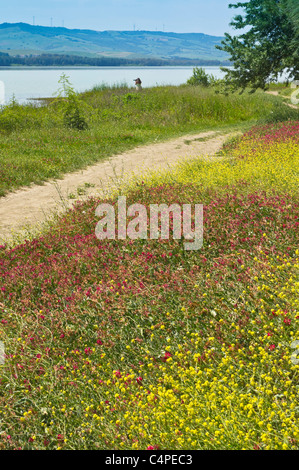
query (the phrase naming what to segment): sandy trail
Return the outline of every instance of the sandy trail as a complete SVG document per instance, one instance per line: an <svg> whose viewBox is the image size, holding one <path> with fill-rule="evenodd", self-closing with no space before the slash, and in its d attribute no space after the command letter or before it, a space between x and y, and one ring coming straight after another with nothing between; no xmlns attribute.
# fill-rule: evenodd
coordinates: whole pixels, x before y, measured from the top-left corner
<svg viewBox="0 0 299 470"><path fill-rule="evenodd" d="M137 175L147 169L164 168L185 158L190 158L197 156L213 159L213 155L218 151L229 136L210 131L194 135L188 135L168 141L139 147L122 154L113 156L83 170L65 175L63 179L50 181L42 185L35 185L9 193L6 197L0 198L0 242L8 241L17 233L22 237L31 229L44 222L50 215L71 206L76 200L93 195L102 196L110 189L118 185L133 173ZM80 188L84 195L78 195Z"/></svg>

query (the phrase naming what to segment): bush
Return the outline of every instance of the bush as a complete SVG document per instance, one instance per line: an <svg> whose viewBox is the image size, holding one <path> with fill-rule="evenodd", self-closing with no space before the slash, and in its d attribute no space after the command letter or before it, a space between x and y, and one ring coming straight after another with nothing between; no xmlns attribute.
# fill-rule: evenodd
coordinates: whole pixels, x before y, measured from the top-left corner
<svg viewBox="0 0 299 470"><path fill-rule="evenodd" d="M192 76L187 82L188 85L197 86L203 86L207 87L210 86L215 85L221 82L221 80L217 80L212 74L207 74L203 68L194 67L193 71L193 75Z"/></svg>
<svg viewBox="0 0 299 470"><path fill-rule="evenodd" d="M59 83L62 85L59 91L59 99L63 96L65 100L63 108L63 122L65 126L71 128L79 130L84 130L88 128L88 123L86 117L85 118L83 107L87 105L81 100L75 92L69 81L68 77L63 73L60 78Z"/></svg>
<svg viewBox="0 0 299 470"><path fill-rule="evenodd" d="M36 113L35 107L31 105L20 105L16 102L14 96L11 101L7 105L2 107L0 113L0 133L8 134L17 130L20 130L28 128L40 128L42 124L42 118L40 112Z"/></svg>
<svg viewBox="0 0 299 470"><path fill-rule="evenodd" d="M79 105L78 101L73 99L69 99L64 113L63 120L65 126L71 128L79 130L84 130L88 128L88 124L84 116L83 115Z"/></svg>

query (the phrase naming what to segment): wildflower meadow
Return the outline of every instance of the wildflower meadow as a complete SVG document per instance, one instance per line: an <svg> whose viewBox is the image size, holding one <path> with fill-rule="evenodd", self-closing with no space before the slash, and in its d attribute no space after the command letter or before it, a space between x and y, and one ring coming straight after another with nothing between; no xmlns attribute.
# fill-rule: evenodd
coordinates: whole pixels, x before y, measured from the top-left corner
<svg viewBox="0 0 299 470"><path fill-rule="evenodd" d="M299 450L298 418L299 356L298 268L299 264L298 235L299 216L298 189L299 121L258 125L224 146L215 163L201 158L183 162L168 171L145 174L121 188L129 204L203 204L204 232L202 248L196 251L184 251L183 240L98 240L95 234L97 205L102 201L93 198L77 203L40 236L14 247L0 246L0 340L5 348L5 359L0 367L0 449L18 449L63 450L86 449L137 450L156 449ZM116 205L117 194L103 202Z"/></svg>

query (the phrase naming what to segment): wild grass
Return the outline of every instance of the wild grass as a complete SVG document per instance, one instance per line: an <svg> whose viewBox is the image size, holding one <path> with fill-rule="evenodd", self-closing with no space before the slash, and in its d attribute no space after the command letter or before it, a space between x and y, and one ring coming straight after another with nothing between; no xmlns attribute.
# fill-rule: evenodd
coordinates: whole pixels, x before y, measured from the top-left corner
<svg viewBox="0 0 299 470"><path fill-rule="evenodd" d="M137 146L207 129L225 129L238 126L245 130L249 126L270 116L273 120L277 115L279 120L291 118L295 119L296 110L286 110L277 98L265 95L261 91L254 95L246 93L242 95L237 94L226 96L218 94L210 88L186 86L174 87L156 87L145 89L139 93L120 84L113 87L101 85L77 97L80 104L80 113L88 127L82 130L66 127L64 118L67 104L63 99L45 102L42 106L20 106L14 101L0 111L0 196L4 196L7 192L33 183L40 184L51 178L60 178L67 172L71 172L85 167L111 155L119 153Z"/></svg>
<svg viewBox="0 0 299 470"><path fill-rule="evenodd" d="M222 96L200 87L155 87L140 93L121 87L100 87L83 95L82 112L89 128L81 132L63 126L63 100L40 108L19 106L14 103L1 112L1 193L34 181L40 182L139 144L205 129L247 128L258 120L265 123L226 143L217 161L212 163L198 159L183 162L170 171L146 174L121 189L129 204L204 204L204 242L201 250L186 253L182 240L98 240L95 235L97 198L81 202L50 223L48 230L13 247L0 246L0 339L6 351L0 353L0 449L71 449L149 450L228 449L299 450L298 417L298 320L298 175L299 121L266 123L298 115L275 98L264 94ZM116 205L118 193L105 202Z"/></svg>

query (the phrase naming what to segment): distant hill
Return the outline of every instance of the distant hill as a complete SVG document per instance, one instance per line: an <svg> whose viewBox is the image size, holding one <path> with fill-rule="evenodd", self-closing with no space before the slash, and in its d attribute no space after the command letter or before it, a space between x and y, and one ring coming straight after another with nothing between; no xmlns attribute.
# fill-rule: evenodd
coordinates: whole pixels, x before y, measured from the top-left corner
<svg viewBox="0 0 299 470"><path fill-rule="evenodd" d="M14 55L43 54L64 54L91 57L108 57L133 59L134 58L185 59L214 60L224 61L228 59L227 54L216 49L215 45L220 44L222 37L211 36L199 33L180 33L145 31L100 31L73 29L58 27L35 26L24 23L2 23L0 27L0 51Z"/></svg>

